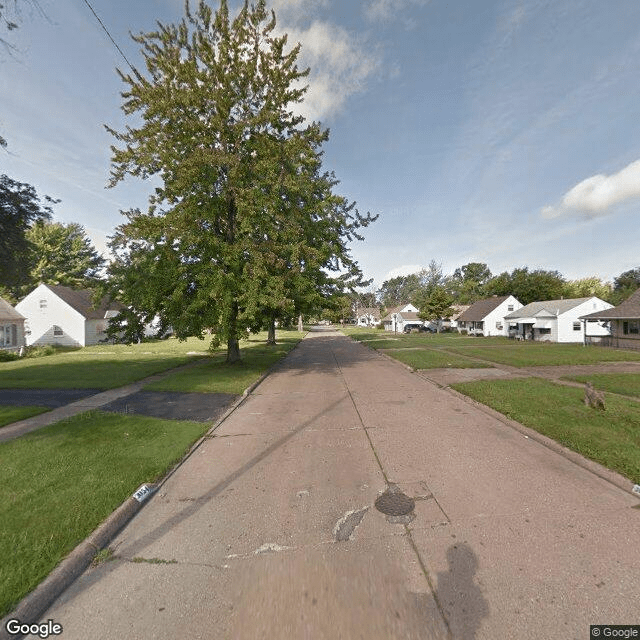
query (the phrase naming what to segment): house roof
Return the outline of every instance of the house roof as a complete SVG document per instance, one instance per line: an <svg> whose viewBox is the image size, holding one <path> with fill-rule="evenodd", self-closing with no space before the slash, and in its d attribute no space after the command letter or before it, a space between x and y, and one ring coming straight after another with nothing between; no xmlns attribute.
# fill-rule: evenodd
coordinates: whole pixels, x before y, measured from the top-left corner
<svg viewBox="0 0 640 640"><path fill-rule="evenodd" d="M392 321L392 315L401 313L401 309L402 309L410 304L411 303L406 303L404 304L392 307L387 310L387 314L384 316L383 320ZM410 313L408 312L403 312L406 313ZM404 318L404 313L403 316Z"/></svg>
<svg viewBox="0 0 640 640"><path fill-rule="evenodd" d="M417 312L405 311L407 312L402 312L397 314L405 321L412 320L422 322L422 320L418 317L418 313Z"/></svg>
<svg viewBox="0 0 640 640"><path fill-rule="evenodd" d="M521 318L530 318L536 316L547 316L556 317L565 313L591 299L595 296L581 298L540 301L533 302L505 316L506 320Z"/></svg>
<svg viewBox="0 0 640 640"><path fill-rule="evenodd" d="M626 300L617 306L609 309L592 313L581 317L581 318L594 319L600 319L604 320L611 319L640 319L640 289L638 289Z"/></svg>
<svg viewBox="0 0 640 640"><path fill-rule="evenodd" d="M357 316L359 317L369 315L373 316L374 318L378 318L380 317L380 313L379 309L374 307L375 308L363 308L358 310Z"/></svg>
<svg viewBox="0 0 640 640"><path fill-rule="evenodd" d="M124 308L118 301L110 301L106 296L101 300L99 305L95 308L92 300L93 292L88 289L74 289L60 285L46 285L52 292L87 319L105 319L107 311L114 310L120 310Z"/></svg>
<svg viewBox="0 0 640 640"><path fill-rule="evenodd" d="M470 307L470 305L451 305L451 308L455 311L451 315L449 319L455 321L457 321L462 313L466 312Z"/></svg>
<svg viewBox="0 0 640 640"><path fill-rule="evenodd" d="M507 295L508 296L497 296L481 300L474 303L465 311L458 316L457 321L481 321L501 304L511 296Z"/></svg>
<svg viewBox="0 0 640 640"><path fill-rule="evenodd" d="M8 303L0 297L0 320L4 320L25 321L25 317L18 312Z"/></svg>

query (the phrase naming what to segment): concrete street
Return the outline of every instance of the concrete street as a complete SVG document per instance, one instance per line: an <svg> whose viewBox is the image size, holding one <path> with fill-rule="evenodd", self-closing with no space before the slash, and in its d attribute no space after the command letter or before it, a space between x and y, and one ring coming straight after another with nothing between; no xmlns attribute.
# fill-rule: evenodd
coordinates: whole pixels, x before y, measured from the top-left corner
<svg viewBox="0 0 640 640"><path fill-rule="evenodd" d="M218 429L196 450L113 542L114 558L86 571L42 617L62 624L64 640L92 638L340 639L588 639L590 624L640 624L640 500L441 388L334 331L312 332ZM388 487L396 497L400 492L416 500L413 513L386 517L373 504Z"/></svg>

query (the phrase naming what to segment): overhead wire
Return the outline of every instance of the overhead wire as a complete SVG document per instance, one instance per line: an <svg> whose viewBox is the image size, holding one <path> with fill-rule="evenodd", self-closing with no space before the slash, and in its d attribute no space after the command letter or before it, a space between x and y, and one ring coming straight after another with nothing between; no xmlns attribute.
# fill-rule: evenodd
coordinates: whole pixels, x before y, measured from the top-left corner
<svg viewBox="0 0 640 640"><path fill-rule="evenodd" d="M96 12L88 1L89 0L83 0L88 7L91 11L96 19L111 41L119 53L125 61L133 73L135 74L136 72L134 68L118 45Z"/></svg>

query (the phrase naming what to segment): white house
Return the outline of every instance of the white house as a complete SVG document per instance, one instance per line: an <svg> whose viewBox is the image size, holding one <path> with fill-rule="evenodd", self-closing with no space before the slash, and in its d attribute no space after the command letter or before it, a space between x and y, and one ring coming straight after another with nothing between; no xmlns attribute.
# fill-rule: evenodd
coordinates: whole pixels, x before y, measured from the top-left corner
<svg viewBox="0 0 640 640"><path fill-rule="evenodd" d="M387 314L382 320L385 331L402 332L408 326L416 327L421 326L429 326L432 324L421 320L418 316L418 308L409 303L404 305L394 307L388 310Z"/></svg>
<svg viewBox="0 0 640 640"><path fill-rule="evenodd" d="M580 316L609 309L614 306L596 297L550 300L531 303L506 316L505 320L510 323L517 323L517 329L515 335L523 339L564 343L579 343L584 341L584 323L580 320ZM589 323L588 331L590 336L596 338L610 335L609 329L605 327L603 322Z"/></svg>
<svg viewBox="0 0 640 640"><path fill-rule="evenodd" d="M510 313L519 309L523 306L513 295L506 296L495 296L475 302L465 311L457 317L457 327L459 332L465 330L469 335L496 336L509 336L509 322L505 321L505 317Z"/></svg>
<svg viewBox="0 0 640 640"><path fill-rule="evenodd" d="M4 299L0 298L0 349L7 350L16 350L25 345L24 336L24 330L25 318L19 313L8 303Z"/></svg>
<svg viewBox="0 0 640 640"><path fill-rule="evenodd" d="M376 325L380 322L380 311L376 308L363 308L357 309L356 320L356 324L359 326L368 327L372 327Z"/></svg>
<svg viewBox="0 0 640 640"><path fill-rule="evenodd" d="M26 318L25 329L26 343L30 345L58 344L68 346L86 346L95 344L106 338L108 319L116 314L122 307L118 302L109 303L105 298L95 309L92 300L92 292L86 289L78 290L63 286L41 284L16 305L16 310Z"/></svg>

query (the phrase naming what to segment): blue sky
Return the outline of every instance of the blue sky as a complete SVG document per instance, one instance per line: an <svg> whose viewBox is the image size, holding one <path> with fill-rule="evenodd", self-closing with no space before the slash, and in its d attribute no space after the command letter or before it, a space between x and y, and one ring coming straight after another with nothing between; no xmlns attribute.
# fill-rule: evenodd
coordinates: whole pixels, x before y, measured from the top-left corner
<svg viewBox="0 0 640 640"><path fill-rule="evenodd" d="M595 275L607 280L640 264L638 237L640 192L640 4L635 0L456 0L271 0L281 29L303 45L303 63L311 67L310 88L302 111L331 129L331 137L325 148L325 164L341 181L338 190L365 212L380 213L380 219L365 231L366 241L352 246L365 274L380 284L389 277L421 268L435 258L447 273L470 261L486 262L494 273L521 267L556 269L571 279ZM105 189L109 174L111 138L102 124L122 129L126 121L120 110L122 85L114 69L127 67L83 0L38 0L47 18L25 9L20 29L4 35L19 49L12 57L0 50L0 132L9 142L8 153L0 150L0 172L36 186L38 192L60 198L56 219L82 223L100 248L122 219L119 210L144 205L151 185L131 178L114 189ZM184 10L182 0L89 0L131 63L140 66L141 58L128 33L153 30L156 20L178 22Z"/></svg>

